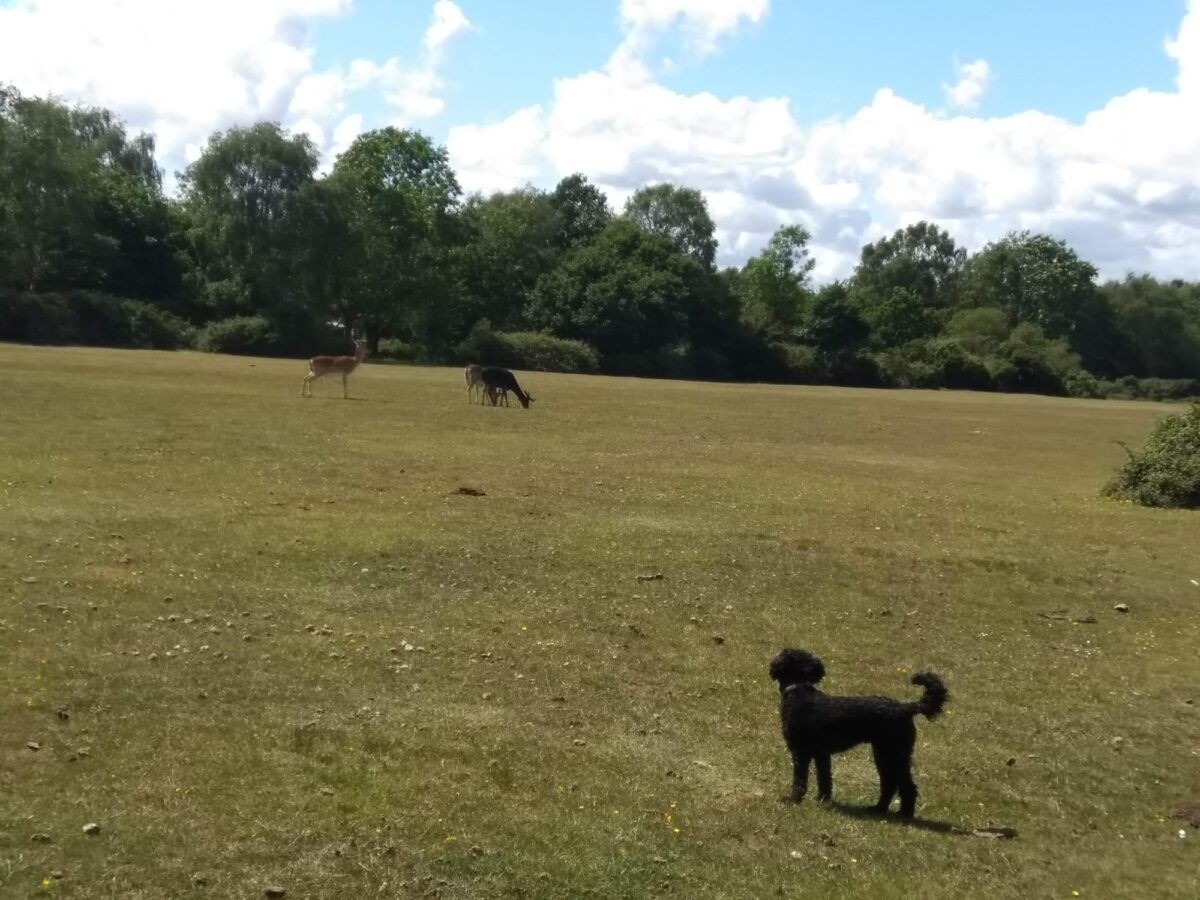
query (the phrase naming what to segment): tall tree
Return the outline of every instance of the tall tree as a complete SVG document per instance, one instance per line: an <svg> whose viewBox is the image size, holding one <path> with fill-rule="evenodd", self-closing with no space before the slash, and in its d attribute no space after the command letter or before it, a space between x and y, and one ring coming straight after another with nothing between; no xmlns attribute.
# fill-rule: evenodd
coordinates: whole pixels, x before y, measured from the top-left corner
<svg viewBox="0 0 1200 900"><path fill-rule="evenodd" d="M652 351L682 339L687 332L688 314L696 287L703 282L705 270L695 259L679 252L668 238L648 232L628 220L615 220L593 241L566 257L559 267L542 278L531 296L528 314L533 325L561 336L589 342L604 354Z"/></svg>
<svg viewBox="0 0 1200 900"><path fill-rule="evenodd" d="M852 286L856 294L886 299L897 288L911 292L928 308L946 308L956 305L958 282L967 258L966 250L958 247L949 234L932 223L923 221L895 231L893 235L863 247L859 264L855 271Z"/></svg>
<svg viewBox="0 0 1200 900"><path fill-rule="evenodd" d="M160 300L179 290L180 263L171 235L168 207L161 191L161 174L154 160L154 139L147 134L128 136L123 123L105 109L66 106L53 99L25 98L16 89L0 85L0 282L24 289L44 290L74 287L97 288L131 296Z"/></svg>
<svg viewBox="0 0 1200 900"><path fill-rule="evenodd" d="M671 240L679 251L693 257L710 269L714 266L717 247L714 222L708 212L706 200L699 190L663 183L638 189L626 202L623 216L650 232L663 235Z"/></svg>
<svg viewBox="0 0 1200 900"><path fill-rule="evenodd" d="M344 307L346 315L362 325L374 351L382 334L401 333L430 345L443 345L452 338L457 314L455 284L449 270L450 242L455 230L454 217L461 191L445 150L418 132L389 127L360 135L337 160L331 178L343 201L349 232L349 258L346 269Z"/></svg>
<svg viewBox="0 0 1200 900"><path fill-rule="evenodd" d="M318 159L315 147L305 135L288 135L275 123L262 123L246 128L237 127L212 136L199 158L186 169L181 180L182 198L202 293L216 315L263 313L289 327L309 320L314 303L311 273L305 268L310 230L308 216L313 210L313 181Z"/></svg>
<svg viewBox="0 0 1200 900"><path fill-rule="evenodd" d="M600 189L589 183L585 176L578 173L562 178L550 197L550 203L559 217L557 242L560 249L566 251L583 245L595 238L611 221L612 214L606 197Z"/></svg>
<svg viewBox="0 0 1200 900"><path fill-rule="evenodd" d="M527 297L539 278L554 267L559 257L560 220L550 196L531 187L507 193L496 193L487 198L477 195L468 198L461 211L466 241L460 254L471 315L475 318L487 318L498 328L521 327Z"/></svg>
<svg viewBox="0 0 1200 900"><path fill-rule="evenodd" d="M808 253L809 232L798 224L778 228L761 252L746 263L737 284L744 317L749 323L769 334L783 335L793 333L800 324L806 300L810 293L809 276L816 263Z"/></svg>
<svg viewBox="0 0 1200 900"><path fill-rule="evenodd" d="M1046 235L1027 232L1014 233L989 244L969 260L964 271L963 298L972 306L996 306L1009 314L1011 324L1026 322L1038 325L1049 338L1066 338L1091 369L1104 371L1109 366L1114 354L1116 331L1111 306L1096 287L1096 268L1080 258L1065 242Z"/></svg>

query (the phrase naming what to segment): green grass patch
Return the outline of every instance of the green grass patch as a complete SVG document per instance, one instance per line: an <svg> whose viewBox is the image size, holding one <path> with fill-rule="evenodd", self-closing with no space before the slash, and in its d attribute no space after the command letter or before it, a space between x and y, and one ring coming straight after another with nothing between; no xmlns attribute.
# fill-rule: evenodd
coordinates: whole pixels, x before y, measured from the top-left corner
<svg viewBox="0 0 1200 900"><path fill-rule="evenodd" d="M300 400L305 363L196 354L0 346L6 377L0 464L0 897L253 897L277 883L292 897L1074 897L1194 897L1198 835L1168 810L1200 794L1199 523L1194 514L1115 503L1097 494L1124 454L1117 441L1139 445L1165 410L1148 404L972 394L703 384L521 373L538 402L530 411L467 405L460 369L363 366L350 379L351 402L327 379ZM907 673L928 665L944 676L953 696L946 718L920 725L915 768L922 828L862 817L842 809L780 804L791 777L767 662L787 644L809 647L826 661L828 691L916 697ZM877 785L868 751L859 749L834 760L835 799L851 805L872 803ZM996 841L947 833L947 827L1016 826L1016 840ZM1096 618L1092 625L1042 617L1056 610Z"/></svg>

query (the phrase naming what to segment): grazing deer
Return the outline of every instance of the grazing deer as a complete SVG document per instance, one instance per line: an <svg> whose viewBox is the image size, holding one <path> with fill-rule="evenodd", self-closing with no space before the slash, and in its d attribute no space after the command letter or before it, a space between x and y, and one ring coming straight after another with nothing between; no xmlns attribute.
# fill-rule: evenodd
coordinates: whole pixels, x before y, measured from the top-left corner
<svg viewBox="0 0 1200 900"><path fill-rule="evenodd" d="M480 397L479 402L483 404L483 393L484 389L482 375L482 366L475 364L470 364L465 367L464 371L469 403L473 402L474 396L478 390Z"/></svg>
<svg viewBox="0 0 1200 900"><path fill-rule="evenodd" d="M481 373L485 389L491 398L495 398L497 392L504 393L507 406L507 391L513 391L523 408L528 409L534 398L526 393L521 389L511 371L503 368L483 366Z"/></svg>
<svg viewBox="0 0 1200 900"><path fill-rule="evenodd" d="M356 349L354 356L319 356L312 358L309 362L309 373L304 379L301 396L311 397L311 382L327 374L334 373L341 374L343 385L343 396L348 400L347 378L359 365L363 360L367 341L359 339L355 341Z"/></svg>

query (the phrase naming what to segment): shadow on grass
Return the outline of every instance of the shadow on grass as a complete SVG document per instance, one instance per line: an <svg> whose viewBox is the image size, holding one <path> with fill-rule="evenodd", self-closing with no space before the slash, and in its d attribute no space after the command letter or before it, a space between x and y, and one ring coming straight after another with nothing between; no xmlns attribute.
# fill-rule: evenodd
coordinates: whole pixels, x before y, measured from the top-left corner
<svg viewBox="0 0 1200 900"><path fill-rule="evenodd" d="M902 826L935 833L958 836L969 833L969 831L951 823L916 816L912 818L904 818L894 813L880 814L871 806L856 806L833 801L827 804L828 808L852 818L873 820L895 826Z"/></svg>

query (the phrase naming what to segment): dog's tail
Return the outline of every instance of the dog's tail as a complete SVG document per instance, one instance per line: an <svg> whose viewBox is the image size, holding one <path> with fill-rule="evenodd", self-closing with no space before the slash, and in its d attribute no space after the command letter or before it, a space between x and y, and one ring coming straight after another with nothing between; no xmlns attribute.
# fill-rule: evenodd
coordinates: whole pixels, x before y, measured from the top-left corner
<svg viewBox="0 0 1200 900"><path fill-rule="evenodd" d="M913 715L921 714L932 720L941 713L945 704L949 698L949 692L939 676L931 672L927 671L915 674L911 679L911 683L925 687L921 698L910 705Z"/></svg>

